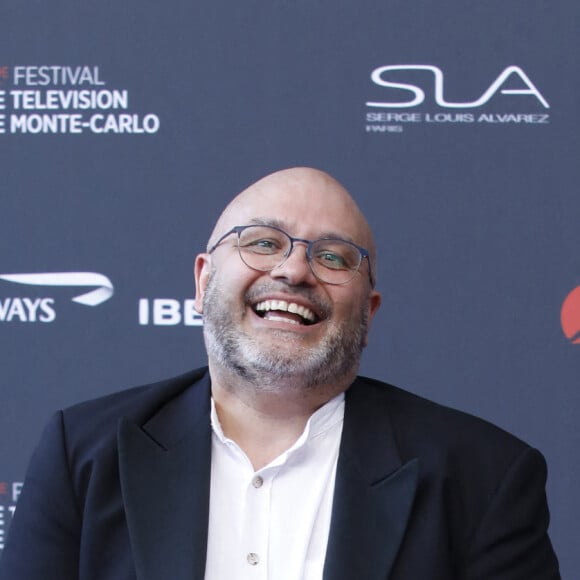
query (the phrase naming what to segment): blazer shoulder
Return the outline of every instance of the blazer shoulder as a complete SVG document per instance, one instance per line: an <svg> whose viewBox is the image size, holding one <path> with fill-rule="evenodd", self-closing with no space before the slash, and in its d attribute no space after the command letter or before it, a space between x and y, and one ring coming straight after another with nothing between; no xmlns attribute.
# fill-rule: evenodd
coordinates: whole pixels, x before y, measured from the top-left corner
<svg viewBox="0 0 580 580"><path fill-rule="evenodd" d="M70 451L108 447L115 444L119 419L125 418L141 426L154 418L194 386L209 385L208 368L204 367L172 378L144 385L126 389L94 399L76 404L57 413L58 420Z"/></svg>
<svg viewBox="0 0 580 580"><path fill-rule="evenodd" d="M360 377L355 384L357 397L366 399L388 416L399 448L403 454L412 454L420 450L427 450L436 455L440 453L455 454L463 456L489 455L498 458L503 456L506 462L514 460L519 454L529 449L529 445L514 435L487 420L475 416L469 413L448 407L395 386L373 379Z"/></svg>

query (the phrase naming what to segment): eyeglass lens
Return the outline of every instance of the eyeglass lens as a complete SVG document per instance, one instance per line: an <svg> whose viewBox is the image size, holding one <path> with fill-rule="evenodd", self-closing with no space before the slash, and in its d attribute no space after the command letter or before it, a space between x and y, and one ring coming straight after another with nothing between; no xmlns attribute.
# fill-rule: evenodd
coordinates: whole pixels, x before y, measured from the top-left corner
<svg viewBox="0 0 580 580"><path fill-rule="evenodd" d="M289 255L292 244L291 238L281 230L267 226L250 226L239 232L239 250L242 260L250 267L257 270L266 271L272 270L284 262ZM309 262L313 272L320 280L330 283L340 284L347 282L352 279L359 267L362 259L361 253L357 247L344 240L332 239L320 239L310 243Z"/></svg>

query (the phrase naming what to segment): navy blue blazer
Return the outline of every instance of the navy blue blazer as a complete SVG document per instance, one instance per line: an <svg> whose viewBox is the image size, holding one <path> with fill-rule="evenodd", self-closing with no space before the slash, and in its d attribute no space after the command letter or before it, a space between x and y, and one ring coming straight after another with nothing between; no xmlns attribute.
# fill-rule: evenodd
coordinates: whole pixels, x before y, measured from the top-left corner
<svg viewBox="0 0 580 580"><path fill-rule="evenodd" d="M555 580L560 578L557 561L547 534L549 516L545 495L546 467L541 454L514 437L484 421L444 407L378 381L359 377L346 393L345 417L337 471L330 532L323 580ZM31 461L0 564L1 580L203 580L206 554L211 453L210 382L206 368L163 382L126 391L75 406L53 416Z"/></svg>

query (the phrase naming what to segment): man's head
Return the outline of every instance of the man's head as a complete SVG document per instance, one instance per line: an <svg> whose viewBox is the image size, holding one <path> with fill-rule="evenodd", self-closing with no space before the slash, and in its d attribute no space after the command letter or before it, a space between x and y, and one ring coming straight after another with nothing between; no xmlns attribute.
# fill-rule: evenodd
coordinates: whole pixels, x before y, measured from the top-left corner
<svg viewBox="0 0 580 580"><path fill-rule="evenodd" d="M348 386L356 374L362 349L366 343L369 322L380 305L380 295L373 288L375 265L375 247L368 223L347 191L329 174L309 168L293 168L274 173L253 184L233 199L221 215L210 238L207 252L196 258L196 306L204 315L204 330L210 365L241 377L260 388L271 389L283 384L311 389L321 385L338 384ZM307 258L307 242L322 238L339 240L310 245L310 264ZM290 248L291 241L283 232L296 239L287 258L279 253ZM269 226L276 229L251 228L233 231L236 226Z"/></svg>

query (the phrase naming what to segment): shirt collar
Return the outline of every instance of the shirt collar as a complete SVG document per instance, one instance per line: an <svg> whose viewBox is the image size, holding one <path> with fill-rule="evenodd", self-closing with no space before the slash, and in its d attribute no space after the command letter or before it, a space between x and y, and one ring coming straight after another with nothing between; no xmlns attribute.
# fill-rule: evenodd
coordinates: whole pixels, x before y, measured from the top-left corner
<svg viewBox="0 0 580 580"><path fill-rule="evenodd" d="M271 467L285 462L288 456L302 447L309 441L323 434L338 423L343 421L344 415L344 391L327 402L313 413L308 420L303 432L293 445L286 451L270 463ZM226 437L221 426L213 397L211 399L211 426L214 434L222 444L228 445L235 444L232 440Z"/></svg>

